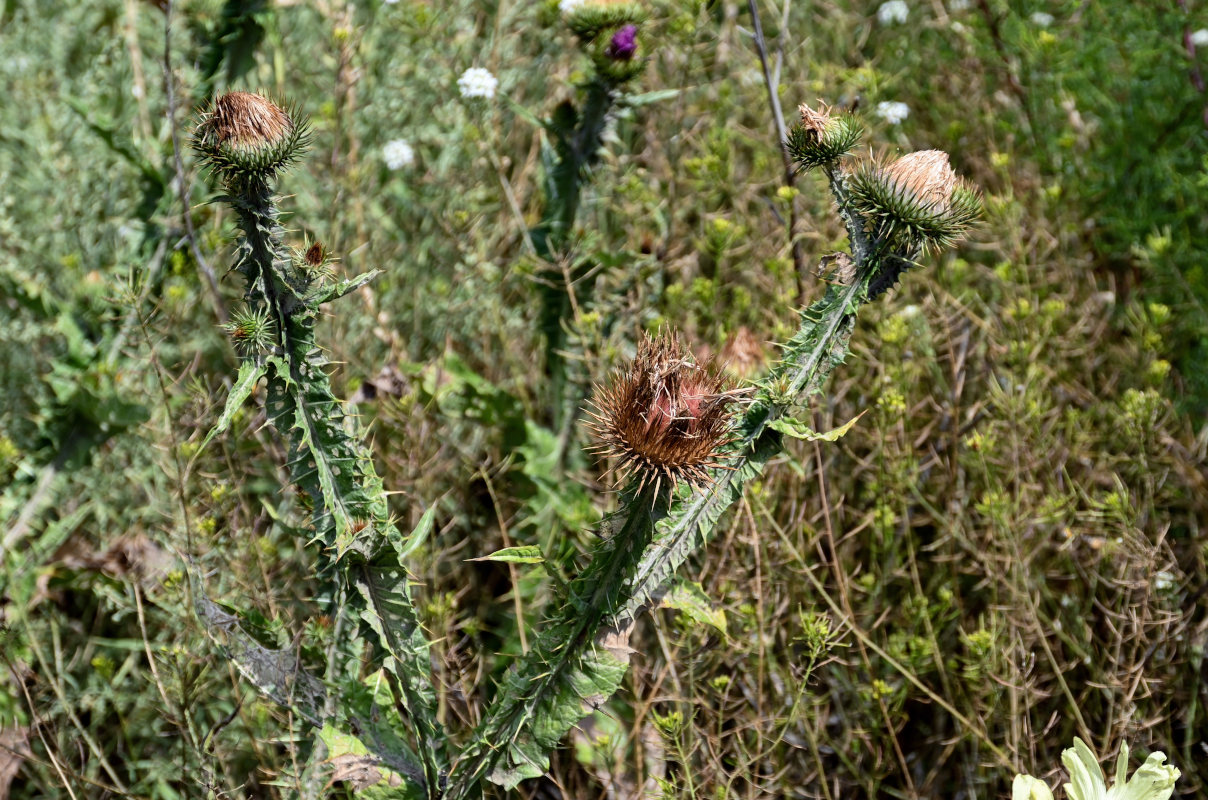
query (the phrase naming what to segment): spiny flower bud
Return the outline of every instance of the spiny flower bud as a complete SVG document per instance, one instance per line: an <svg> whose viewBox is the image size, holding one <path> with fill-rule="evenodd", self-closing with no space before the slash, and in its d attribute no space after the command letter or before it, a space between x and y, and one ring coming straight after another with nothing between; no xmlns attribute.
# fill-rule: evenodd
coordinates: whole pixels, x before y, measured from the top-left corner
<svg viewBox="0 0 1208 800"><path fill-rule="evenodd" d="M862 128L852 115L832 116L830 106L820 101L817 111L803 103L799 108L801 122L790 129L785 144L800 171L838 161L855 146L863 132Z"/></svg>
<svg viewBox="0 0 1208 800"><path fill-rule="evenodd" d="M203 114L192 138L193 146L226 181L235 178L269 178L296 159L309 140L305 123L296 119L294 115L260 95L246 92L230 92L217 97Z"/></svg>
<svg viewBox="0 0 1208 800"><path fill-rule="evenodd" d="M719 450L732 440L729 405L747 390L730 388L726 380L709 368L698 365L684 350L675 334L663 333L656 337L645 336L629 369L614 375L608 386L597 386L588 414L593 419L588 424L599 440L593 451L619 460L613 469L621 482L636 474L639 479L638 491L652 483L656 493L668 484L676 488L681 480L693 486L709 483L708 469L721 467Z"/></svg>
<svg viewBox="0 0 1208 800"><path fill-rule="evenodd" d="M307 283L323 283L332 277L335 271L334 264L335 260L325 245L319 240L307 243L301 248L291 248L295 268L305 279Z"/></svg>
<svg viewBox="0 0 1208 800"><path fill-rule="evenodd" d="M862 165L848 176L848 186L856 207L872 225L873 236L879 241L890 244L894 250L909 250L914 248L935 249L950 246L962 238L980 213L981 203L978 193L963 180L958 178L949 164L949 155L937 149L910 153L887 165L872 161Z"/></svg>
<svg viewBox="0 0 1208 800"><path fill-rule="evenodd" d="M599 36L591 47L593 60L600 75L615 84L620 85L632 79L644 69L643 60L638 57L641 46L638 39L639 28L636 24L628 23L617 28L608 36Z"/></svg>
<svg viewBox="0 0 1208 800"><path fill-rule="evenodd" d="M271 317L265 312L242 309L233 313L231 320L221 326L229 334L237 350L244 356L266 351L272 346L274 338L274 327Z"/></svg>

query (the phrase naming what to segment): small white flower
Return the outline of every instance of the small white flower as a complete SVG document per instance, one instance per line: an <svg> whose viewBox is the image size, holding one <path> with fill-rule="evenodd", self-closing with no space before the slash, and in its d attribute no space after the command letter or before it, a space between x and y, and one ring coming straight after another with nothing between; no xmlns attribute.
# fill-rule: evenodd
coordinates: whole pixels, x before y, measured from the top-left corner
<svg viewBox="0 0 1208 800"><path fill-rule="evenodd" d="M1042 11L1038 11L1033 13L1030 17L1032 23L1039 27L1049 27L1054 21L1054 17L1050 14Z"/></svg>
<svg viewBox="0 0 1208 800"><path fill-rule="evenodd" d="M899 124L909 116L910 110L906 103L895 101L884 101L878 103L875 109L875 113L891 125L895 125Z"/></svg>
<svg viewBox="0 0 1208 800"><path fill-rule="evenodd" d="M586 4L589 0L560 0L558 7L561 13L565 15L569 15L579 8Z"/></svg>
<svg viewBox="0 0 1208 800"><path fill-rule="evenodd" d="M903 23L907 20L909 9L905 0L887 0L878 8L877 15L879 23L883 25L889 25Z"/></svg>
<svg viewBox="0 0 1208 800"><path fill-rule="evenodd" d="M497 78L488 70L483 68L474 67L466 70L457 81L462 98L481 98L490 99L494 97L498 84Z"/></svg>
<svg viewBox="0 0 1208 800"><path fill-rule="evenodd" d="M1197 47L1208 47L1208 28L1202 28L1191 33L1190 40L1193 45Z"/></svg>
<svg viewBox="0 0 1208 800"><path fill-rule="evenodd" d="M138 84L134 84L131 88L131 95L137 99L143 99L145 92L143 86Z"/></svg>
<svg viewBox="0 0 1208 800"><path fill-rule="evenodd" d="M397 139L386 143L382 149L382 157L388 169L395 170L410 166L415 162L415 151L410 143L402 139Z"/></svg>
<svg viewBox="0 0 1208 800"><path fill-rule="evenodd" d="M970 6L970 0L950 0L949 5L949 10L955 12L966 11Z"/></svg>
<svg viewBox="0 0 1208 800"><path fill-rule="evenodd" d="M1175 577L1171 572L1163 570L1156 573L1153 582L1155 591L1164 592L1169 590L1175 586Z"/></svg>

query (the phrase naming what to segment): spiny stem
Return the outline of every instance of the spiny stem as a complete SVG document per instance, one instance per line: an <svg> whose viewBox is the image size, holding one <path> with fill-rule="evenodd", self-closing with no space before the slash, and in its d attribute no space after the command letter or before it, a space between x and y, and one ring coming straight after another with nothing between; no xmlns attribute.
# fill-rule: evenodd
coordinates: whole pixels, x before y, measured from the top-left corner
<svg viewBox="0 0 1208 800"><path fill-rule="evenodd" d="M650 485L630 494L624 508L625 522L620 531L598 546L591 562L569 586L562 616L548 628L554 635L547 635L543 643L556 638L560 649L555 653L536 646L516 667L514 673L505 685L525 685L526 692L500 696L489 709L487 716L477 728L471 744L451 771L447 796L451 800L459 800L472 794L483 778L493 770L523 729L527 718L545 695L561 683L583 653L594 644L603 619L607 618L633 594L628 576L632 575L641 556L647 549L657 517L663 513L654 489Z"/></svg>

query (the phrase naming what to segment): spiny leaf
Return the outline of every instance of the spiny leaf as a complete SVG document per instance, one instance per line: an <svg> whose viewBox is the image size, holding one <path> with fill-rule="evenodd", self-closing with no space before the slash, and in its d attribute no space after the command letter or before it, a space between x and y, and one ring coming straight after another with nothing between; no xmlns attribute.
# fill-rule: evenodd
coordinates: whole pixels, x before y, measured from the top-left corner
<svg viewBox="0 0 1208 800"><path fill-rule="evenodd" d="M820 433L814 431L802 421L792 417L783 417L768 424L770 428L791 437L807 441L819 441L834 442L848 433L855 424L867 411L867 409L843 425L830 431Z"/></svg>

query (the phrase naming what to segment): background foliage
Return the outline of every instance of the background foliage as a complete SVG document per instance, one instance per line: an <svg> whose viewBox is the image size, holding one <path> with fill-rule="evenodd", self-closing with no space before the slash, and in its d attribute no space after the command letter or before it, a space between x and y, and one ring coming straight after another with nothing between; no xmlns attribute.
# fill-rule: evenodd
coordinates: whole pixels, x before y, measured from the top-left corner
<svg viewBox="0 0 1208 800"><path fill-rule="evenodd" d="M379 267L386 273L322 325L338 394L355 397L403 528L435 504L438 529L411 559L423 621L434 641L441 718L463 732L541 618L549 586L539 567L467 560L519 543L570 554L587 548L585 529L612 503L586 458L558 479L532 366L540 357L537 273L525 232L539 219L539 132L519 109L548 115L586 69L552 2L176 2L170 34L174 103L164 89L165 15L157 3L132 0L7 1L0 11L0 73L8 90L0 115L0 443L5 691L0 694L0 789L16 797L290 796L302 762L285 719L218 656L191 615L180 557L196 559L213 595L246 598L283 645L319 633L305 510L287 483L284 448L249 406L222 440L196 454L223 403L236 360L217 325L241 290L224 272L235 225L185 151L178 171L173 145L210 88L264 88L293 98L314 120L315 149L284 185L292 235L323 238L349 277ZM906 279L860 319L853 356L812 410L820 431L872 409L836 447L796 442L727 518L709 550L688 568L701 593L640 622L633 667L619 695L573 735L547 778L520 786L518 796L833 797L1005 796L1013 769L1044 775L1076 734L1105 754L1126 738L1140 753L1162 748L1183 771L1182 796L1198 796L1208 778L1204 675L1208 434L1203 433L1208 162L1202 69L1185 36L1205 23L1199 3L918 1L899 25L878 22L875 3L760 4L785 107L819 98L860 107L873 140L904 150L938 146L987 194L988 220L969 244ZM597 378L629 355L638 332L672 322L703 350L717 351L743 325L761 342L787 338L793 307L823 292L812 266L844 238L817 178L785 182L746 2L657 3L641 34L650 59L638 91L676 90L616 119L569 257L606 265L571 328ZM460 99L455 80L469 66L487 67L501 79L495 102ZM808 269L797 273L783 222L795 202ZM415 164L391 171L381 149L399 137L415 146ZM906 102L911 115L893 126L874 113L880 101ZM336 766L331 792L352 791Z"/></svg>

